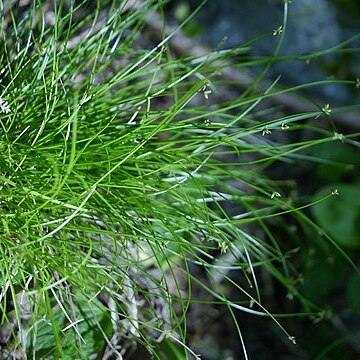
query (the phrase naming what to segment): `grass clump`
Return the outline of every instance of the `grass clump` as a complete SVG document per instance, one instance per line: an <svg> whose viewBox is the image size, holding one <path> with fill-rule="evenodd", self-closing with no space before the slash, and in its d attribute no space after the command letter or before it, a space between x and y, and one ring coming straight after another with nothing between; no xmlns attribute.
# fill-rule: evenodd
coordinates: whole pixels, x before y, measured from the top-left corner
<svg viewBox="0 0 360 360"><path fill-rule="evenodd" d="M307 157L300 152L316 144L334 141L333 131L302 123L317 116L330 117L330 113L319 110L272 118L272 108L256 109L265 99L297 89L282 89L274 83L265 91L259 91L259 80L245 92L229 100L221 99L221 91L232 84L222 80L220 72L226 68L226 61L244 52L246 48L213 52L205 56L178 59L173 57L168 44L172 34L150 48L151 40L144 41L145 18L163 7L162 1L147 0L129 8L126 1L84 2L31 2L11 7L1 4L0 83L0 149L0 213L2 228L0 235L0 306L3 353L32 358L94 358L98 356L124 358L135 349L133 340L156 358L189 358L198 356L189 345L187 313L193 302L214 302L223 305L233 317L241 340L243 336L235 314L238 310L257 315L271 317L290 340L295 341L263 304L258 277L263 269L283 285L291 295L299 299L308 315L317 314L321 310L302 296L296 285L297 269L286 260L293 247L282 248L269 228L267 221L285 214L298 218L307 226L318 229L300 210L310 205L308 200L287 196L296 185L290 180L275 181L260 173L279 161L293 165ZM272 135L286 131L295 133L304 128L310 129L317 135L302 141L277 141ZM195 286L208 294L206 298L197 298L191 293ZM228 295L227 286L235 289L239 299L233 301ZM206 281L198 277L195 269L201 268ZM233 271L241 274L241 282L232 277Z"/></svg>

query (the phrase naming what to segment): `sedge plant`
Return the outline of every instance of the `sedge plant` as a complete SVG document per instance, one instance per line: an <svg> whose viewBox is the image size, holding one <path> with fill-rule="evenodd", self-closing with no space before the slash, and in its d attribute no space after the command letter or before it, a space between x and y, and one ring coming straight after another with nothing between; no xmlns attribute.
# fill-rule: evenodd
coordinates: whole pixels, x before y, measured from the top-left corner
<svg viewBox="0 0 360 360"><path fill-rule="evenodd" d="M267 70L276 60L286 29L287 1L282 31L268 36L278 36L278 45L273 58L244 61L244 67L263 66L264 70L247 89L230 98L221 96L223 91L238 84L223 79L221 72L232 66L241 68L242 64L233 62L247 51L248 44L236 49L218 50L196 57L174 57L169 44L175 33L164 33L162 39L147 38L147 17L160 13L165 1L148 0L135 2L119 1L59 1L0 2L0 125L0 219L0 308L2 336L2 355L52 359L126 358L133 348L142 347L156 359L200 358L189 342L187 314L193 303L206 300L193 296L192 289L199 286L214 303L221 305L233 317L245 357L247 353L241 327L235 315L238 311L273 319L291 344L296 339L282 324L281 318L267 309L258 277L264 271L281 283L302 305L306 316L322 311L301 294L294 281L296 270L288 261L286 252L268 227L267 222L286 214L317 231L318 227L304 211L314 201L285 195L282 189L295 187L291 180L274 181L263 172L279 161L290 167L302 161L322 161L306 155L305 150L317 144L335 141L347 141L356 146L355 134L334 138L334 129L317 128L315 117L331 118L331 105L314 106L314 110L273 118L271 109L258 106L273 97L331 81L281 88L276 79L264 88L263 79ZM279 141L271 135L298 132L305 128L316 134L304 141ZM201 269L207 280L202 282L193 271L194 266ZM236 291L240 300L232 300L228 295L229 286ZM242 282L234 281L233 272L241 274ZM328 236L326 242L343 252ZM329 193L318 202L337 194ZM355 87L355 80L344 82Z"/></svg>

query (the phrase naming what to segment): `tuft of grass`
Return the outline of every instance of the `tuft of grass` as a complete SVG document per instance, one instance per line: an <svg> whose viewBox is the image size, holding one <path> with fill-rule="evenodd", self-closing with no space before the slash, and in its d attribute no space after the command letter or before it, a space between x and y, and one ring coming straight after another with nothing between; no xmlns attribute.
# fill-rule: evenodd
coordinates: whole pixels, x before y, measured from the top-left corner
<svg viewBox="0 0 360 360"><path fill-rule="evenodd" d="M273 97L330 82L325 81L282 89L276 80L264 91L259 90L266 71L278 58L256 59L243 65L264 65L264 71L247 90L230 99L222 99L222 91L238 85L223 80L220 72L231 65L231 59L246 51L246 47L212 52L206 56L177 58L172 55L169 41L173 34L167 35L157 44L146 38L146 18L161 8L165 1L146 0L131 8L123 1L79 2L57 1L42 2L34 1L11 7L1 2L0 85L0 216L1 220L0 245L0 327L8 335L3 350L33 358L89 358L109 354L122 358L136 341L157 359L198 357L188 342L187 313L193 303L212 301L223 305L233 317L246 358L246 346L235 314L237 310L273 319L290 341L296 342L282 325L280 317L295 314L272 314L263 301L259 276L264 270L280 282L287 291L301 302L306 316L320 313L321 309L303 297L296 284L297 270L287 259L295 247L282 247L268 223L285 214L315 231L321 230L303 210L314 203L325 200L331 193L314 202L291 195L297 186L289 179L277 181L266 176L265 171L280 162L292 168L300 162L323 161L308 156L304 150L315 145L334 141L334 129L318 128L317 115L331 119L330 109L320 106L311 111L273 118L273 108L258 107ZM191 292L195 285L207 293L208 298L197 298ZM342 135L341 140L359 147L354 135ZM280 49L286 26L287 2L283 28L275 55ZM304 130L311 132L311 138L301 140L295 135ZM193 273L193 267L202 268L206 282ZM227 288L234 288L241 300L232 300ZM241 273L241 283L233 278L233 272ZM337 81L354 86L356 81ZM285 140L273 135L286 133ZM328 241L342 251L328 236Z"/></svg>

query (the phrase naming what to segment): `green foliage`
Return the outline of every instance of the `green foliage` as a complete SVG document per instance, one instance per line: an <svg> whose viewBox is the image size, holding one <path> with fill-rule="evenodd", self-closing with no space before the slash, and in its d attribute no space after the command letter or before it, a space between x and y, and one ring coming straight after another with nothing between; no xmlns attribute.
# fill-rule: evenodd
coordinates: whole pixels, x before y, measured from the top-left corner
<svg viewBox="0 0 360 360"><path fill-rule="evenodd" d="M334 195L334 196L326 201L316 204L313 208L313 212L323 230L331 235L340 245L353 248L360 248L360 206L359 189L358 185L344 184L339 183L328 186L321 190L315 197L318 198L336 190L341 196Z"/></svg>
<svg viewBox="0 0 360 360"><path fill-rule="evenodd" d="M317 174L320 179L327 182L335 183L343 180L355 178L357 169L360 164L360 158L354 155L354 149L350 145L340 142L330 143L331 142L317 145L312 149L311 154L322 160L322 163L317 168Z"/></svg>
<svg viewBox="0 0 360 360"><path fill-rule="evenodd" d="M168 359L179 360L183 360L187 359L186 353L182 347L178 346L168 339L164 339L159 345L159 355L161 358Z"/></svg>
<svg viewBox="0 0 360 360"><path fill-rule="evenodd" d="M314 212L324 232L331 234L340 244L357 246L358 203L350 186L338 186L341 197L332 196L328 188L309 203L289 191L287 178L273 181L264 172L280 162L293 168L309 160L323 160L307 156L306 149L321 144L335 142L329 105L299 114L279 114L265 102L277 96L334 81L327 80L285 89L277 85L278 79L264 87L262 80L272 63L291 59L277 57L286 29L287 1L284 8L284 20L273 58L235 64L238 69L264 65L263 72L243 92L239 91L242 81L223 80L221 72L232 67L231 61L246 50L245 46L194 57L174 58L168 48L173 32L155 44L142 42L147 16L155 16L165 2L146 0L139 7L125 8L126 1L84 2L57 1L5 8L4 2L0 2L0 48L0 151L0 216L2 228L0 234L0 327L11 333L4 347L22 357L57 359L90 358L106 351L120 358L118 348L127 349L135 343L140 344L156 358L186 359L197 354L190 347L187 318L189 308L195 304L213 302L227 310L234 321L245 356L246 347L235 311L271 318L290 342L295 341L277 318L289 313L272 315L262 297L263 273L269 274L280 287L295 296L304 307L303 316L318 314L320 309L303 298L297 279L299 269L287 258L297 245L276 237L270 226L274 218L284 215L317 231L318 227L303 210L316 203ZM327 129L317 129L319 116L331 120ZM353 134L342 139L354 148L360 147ZM305 129L314 135L310 140L302 141L298 134ZM192 268L201 268L203 279L193 273ZM192 296L194 287L207 296ZM356 81L337 81L354 87ZM354 266L352 259L341 253ZM239 298L232 300L231 291Z"/></svg>
<svg viewBox="0 0 360 360"><path fill-rule="evenodd" d="M347 291L347 297L349 305L355 315L360 316L360 304L359 300L360 296L360 279L357 275L353 275L350 280L348 284Z"/></svg>
<svg viewBox="0 0 360 360"><path fill-rule="evenodd" d="M341 258L337 257L333 258L326 257L326 254L322 253L319 250L316 254L316 261L313 262L304 273L304 280L303 293L306 298L317 304L321 304L329 294L332 291L344 281L344 271L345 265Z"/></svg>
<svg viewBox="0 0 360 360"><path fill-rule="evenodd" d="M111 319L106 310L96 299L92 299L91 301L82 295L76 294L73 302L75 314L71 314L82 320L78 322L69 323L69 317L64 310L59 307L52 307L51 321L49 323L45 318L32 325L32 330L29 334L29 338L33 341L28 343L30 353L34 354L36 358L57 359L60 355L62 359L88 359L102 350L105 344L105 336L110 336L112 331ZM53 332L54 329L58 329L59 335Z"/></svg>

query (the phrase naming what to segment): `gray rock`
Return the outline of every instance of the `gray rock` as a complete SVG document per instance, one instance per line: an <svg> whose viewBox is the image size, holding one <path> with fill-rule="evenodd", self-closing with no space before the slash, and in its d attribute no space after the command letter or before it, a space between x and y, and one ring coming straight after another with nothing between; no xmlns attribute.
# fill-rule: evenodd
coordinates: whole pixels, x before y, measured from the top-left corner
<svg viewBox="0 0 360 360"><path fill-rule="evenodd" d="M223 38L227 37L226 47L238 46L252 39L258 35L271 32L282 24L283 12L283 0L210 0L200 15L200 20L204 25L204 38L213 47L218 47ZM289 5L288 25L283 46L279 55L290 55L306 53L331 47L337 44L347 37L339 24L337 10L330 0L293 0ZM293 61L274 64L268 76L274 78L281 73L283 77L283 82L290 84L300 84L313 81L323 80L332 75L326 71L335 60L334 55L329 55L313 60L308 63L304 61ZM338 102L344 102L351 97L348 87L334 84L314 88L313 91ZM268 56L272 55L279 37L270 35L251 44L251 53L256 56Z"/></svg>

